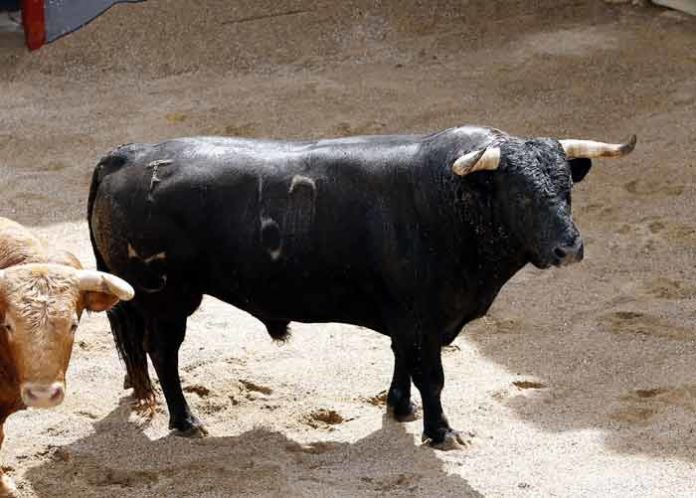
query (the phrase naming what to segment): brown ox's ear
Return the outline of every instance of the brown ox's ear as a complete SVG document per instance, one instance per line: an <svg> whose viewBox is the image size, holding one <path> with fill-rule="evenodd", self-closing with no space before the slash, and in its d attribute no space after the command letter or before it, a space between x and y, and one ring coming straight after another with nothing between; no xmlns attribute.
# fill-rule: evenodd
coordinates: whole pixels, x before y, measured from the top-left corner
<svg viewBox="0 0 696 498"><path fill-rule="evenodd" d="M90 311L100 312L109 310L119 302L119 298L111 294L107 293L89 291L87 292L83 292L83 296L84 308Z"/></svg>

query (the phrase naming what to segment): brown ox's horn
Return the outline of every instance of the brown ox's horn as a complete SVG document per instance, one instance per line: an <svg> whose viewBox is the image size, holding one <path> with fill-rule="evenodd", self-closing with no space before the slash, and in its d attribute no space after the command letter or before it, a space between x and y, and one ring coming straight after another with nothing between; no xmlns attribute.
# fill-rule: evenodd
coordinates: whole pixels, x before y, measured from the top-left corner
<svg viewBox="0 0 696 498"><path fill-rule="evenodd" d="M626 143L620 144L613 144L588 140L582 140L568 139L559 141L563 148L568 158L587 158L610 157L620 157L629 154L635 147L637 140L636 135L632 135Z"/></svg>
<svg viewBox="0 0 696 498"><path fill-rule="evenodd" d="M472 151L458 158L452 165L452 169L455 174L462 176L469 174L476 171L487 170L494 170L498 168L500 160L500 148L495 147Z"/></svg>
<svg viewBox="0 0 696 498"><path fill-rule="evenodd" d="M126 301L131 300L135 294L134 289L127 282L120 278L110 274L93 270L79 270L78 273L80 290L85 291L93 291L111 294L117 297L121 300Z"/></svg>

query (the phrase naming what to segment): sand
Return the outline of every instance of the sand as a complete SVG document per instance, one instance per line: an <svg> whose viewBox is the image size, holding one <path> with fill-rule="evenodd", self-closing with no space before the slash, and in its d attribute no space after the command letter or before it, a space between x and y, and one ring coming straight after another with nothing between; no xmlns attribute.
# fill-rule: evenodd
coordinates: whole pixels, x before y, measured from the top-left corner
<svg viewBox="0 0 696 498"><path fill-rule="evenodd" d="M572 268L543 271L527 268L509 282L486 317L469 325L444 355L447 384L442 398L452 426L474 434L472 445L464 451L444 453L420 446L421 420L401 425L384 418L383 393L391 379L392 361L387 339L368 330L342 325L293 325L293 339L281 346L272 343L260 323L226 304L208 298L191 320L180 360L187 397L212 434L207 439L189 440L169 435L163 410L149 423L130 414L122 373L104 315L85 316L79 329L65 403L56 410L19 412L9 419L0 460L25 496L335 496L420 495L443 496L583 496L690 495L696 490L696 319L695 242L696 25L693 19L658 9L588 0L377 2L212 1L189 11L184 0L151 0L143 4L116 7L84 29L31 55L7 37L0 38L0 215L16 219L94 265L84 216L91 168L105 151L121 143L197 134L220 134L292 138L374 133L433 131L462 123L489 124L522 135L591 138L617 142L636 132L640 143L629 159L600 161L574 194L574 213L586 243L586 260Z"/></svg>

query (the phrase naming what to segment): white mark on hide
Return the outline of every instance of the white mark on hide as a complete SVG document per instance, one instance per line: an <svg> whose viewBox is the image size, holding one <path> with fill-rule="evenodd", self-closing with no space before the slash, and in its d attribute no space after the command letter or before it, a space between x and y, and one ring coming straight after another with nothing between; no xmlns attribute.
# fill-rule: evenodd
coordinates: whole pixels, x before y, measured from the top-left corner
<svg viewBox="0 0 696 498"><path fill-rule="evenodd" d="M289 194L291 194L298 188L303 186L308 188L313 191L317 188L314 180L308 177L300 175L295 175L292 179L289 190Z"/></svg>
<svg viewBox="0 0 696 498"><path fill-rule="evenodd" d="M273 261L277 261L280 257L282 253L282 236L277 222L271 218L262 215L260 216L261 226L261 242L264 247Z"/></svg>
<svg viewBox="0 0 696 498"><path fill-rule="evenodd" d="M128 253L128 257L131 258L139 259L145 263L148 264L154 261L166 259L166 252L163 251L148 257L143 257L137 253L137 252L129 242L127 247Z"/></svg>
<svg viewBox="0 0 696 498"><path fill-rule="evenodd" d="M148 199L151 203L153 201L152 194L153 191L156 186L161 180L157 175L159 167L163 166L167 166L173 162L172 160L156 160L149 163L146 167L148 168L152 168L153 170L148 192Z"/></svg>

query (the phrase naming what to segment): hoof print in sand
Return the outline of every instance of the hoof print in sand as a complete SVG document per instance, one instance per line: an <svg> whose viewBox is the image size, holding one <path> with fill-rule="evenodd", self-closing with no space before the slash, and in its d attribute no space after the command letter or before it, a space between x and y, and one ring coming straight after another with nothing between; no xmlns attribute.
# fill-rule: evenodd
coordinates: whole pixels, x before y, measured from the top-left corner
<svg viewBox="0 0 696 498"><path fill-rule="evenodd" d="M210 391L207 387L200 385L196 384L194 385L190 385L183 388L184 391L188 393L193 393L197 395L202 398L210 395Z"/></svg>
<svg viewBox="0 0 696 498"><path fill-rule="evenodd" d="M687 411L692 417L696 412L696 386L692 385L671 388L661 387L632 390L620 397L621 406L610 415L612 420L632 425L647 425L652 419L666 410L681 409Z"/></svg>
<svg viewBox="0 0 696 498"><path fill-rule="evenodd" d="M257 384L251 381L245 380L238 380L242 387L242 390L241 394L247 399L253 401L260 398L265 398L273 393L273 389L269 387Z"/></svg>
<svg viewBox="0 0 696 498"><path fill-rule="evenodd" d="M188 116L184 113L178 112L172 112L174 113L169 113L165 115L165 120L170 124L176 124L181 123L187 120Z"/></svg>
<svg viewBox="0 0 696 498"><path fill-rule="evenodd" d="M685 284L682 282L662 277L658 277L653 280L647 281L642 284L642 290L645 294L662 299L688 299L696 297L696 288Z"/></svg>
<svg viewBox="0 0 696 498"><path fill-rule="evenodd" d="M616 311L605 315L600 318L601 325L607 328L611 333L623 335L626 334L637 335L675 340L690 340L695 336L693 332L689 330L679 326L671 324L655 316L640 312L630 311Z"/></svg>
<svg viewBox="0 0 696 498"><path fill-rule="evenodd" d="M348 421L335 410L327 409L318 409L305 416L303 422L307 425L313 428L318 429L334 430L334 426Z"/></svg>
<svg viewBox="0 0 696 498"><path fill-rule="evenodd" d="M388 392L385 390L377 394L368 398L364 399L367 403L376 407L382 407L386 406L387 402Z"/></svg>
<svg viewBox="0 0 696 498"><path fill-rule="evenodd" d="M512 384L516 387L521 390L534 389L543 389L547 387L546 385L540 382L529 380L520 380L518 381L513 381Z"/></svg>
<svg viewBox="0 0 696 498"><path fill-rule="evenodd" d="M657 182L649 180L639 179L632 180L624 184L624 189L630 194L638 196L646 196L665 197L680 196L684 191L686 187L682 184L672 184L668 182Z"/></svg>

